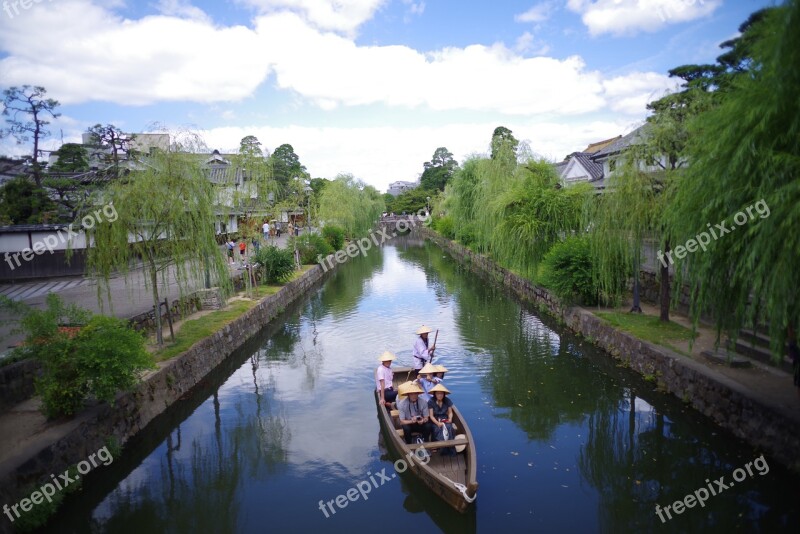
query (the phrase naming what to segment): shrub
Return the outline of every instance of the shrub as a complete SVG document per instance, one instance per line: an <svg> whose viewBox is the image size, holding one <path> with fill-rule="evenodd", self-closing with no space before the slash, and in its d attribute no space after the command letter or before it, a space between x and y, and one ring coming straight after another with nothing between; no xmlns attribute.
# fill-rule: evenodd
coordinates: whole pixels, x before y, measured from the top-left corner
<svg viewBox="0 0 800 534"><path fill-rule="evenodd" d="M25 344L18 350L37 358L42 362L43 374L36 382L36 392L42 397L44 413L49 417L67 416L72 415L82 408L85 401L91 397L104 401L112 401L118 390L130 388L136 383L139 371L154 367L152 356L146 351L144 337L130 328L124 321L116 318L96 315L72 305L66 306L57 295L51 294L47 296L47 306L43 311L27 307L22 311L21 328L26 334ZM63 327L64 321L73 325L88 320L83 327Z"/></svg>
<svg viewBox="0 0 800 534"><path fill-rule="evenodd" d="M596 305L598 301L599 289L595 283L594 268L588 238L572 236L553 246L543 259L540 274L540 279L543 284L550 289L561 299L566 302L572 302L576 300L585 305Z"/></svg>
<svg viewBox="0 0 800 534"><path fill-rule="evenodd" d="M334 250L341 250L344 244L345 236L344 228L334 225L325 225L322 230L322 234L324 238L332 248Z"/></svg>
<svg viewBox="0 0 800 534"><path fill-rule="evenodd" d="M292 250L286 249L281 249L275 246L269 246L261 247L255 256L255 262L259 264L259 268L263 276L262 280L266 283L280 283L288 279L292 274L296 268Z"/></svg>
<svg viewBox="0 0 800 534"><path fill-rule="evenodd" d="M328 242L319 234L308 233L294 239L294 245L300 253L300 260L302 264L315 264L319 255L324 257L334 252L334 250Z"/></svg>
<svg viewBox="0 0 800 534"><path fill-rule="evenodd" d="M454 223L451 217L449 215L435 220L433 224L434 229L443 236L451 240L455 238L455 230Z"/></svg>

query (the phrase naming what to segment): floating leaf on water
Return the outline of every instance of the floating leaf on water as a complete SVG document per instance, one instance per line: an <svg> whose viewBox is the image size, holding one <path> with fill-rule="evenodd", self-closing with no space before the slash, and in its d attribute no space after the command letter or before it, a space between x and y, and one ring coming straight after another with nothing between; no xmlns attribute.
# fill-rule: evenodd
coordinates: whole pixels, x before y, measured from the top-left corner
<svg viewBox="0 0 800 534"><path fill-rule="evenodd" d="M515 456L518 456L519 454L519 453L515 451L511 451L511 454Z"/></svg>
<svg viewBox="0 0 800 534"><path fill-rule="evenodd" d="M519 403L518 404L519 407L524 407L523 404Z"/></svg>
<svg viewBox="0 0 800 534"><path fill-rule="evenodd" d="M566 485L562 485L564 484L560 485L564 488L568 488L568 486Z"/></svg>
<svg viewBox="0 0 800 534"><path fill-rule="evenodd" d="M527 465L530 467L533 467L533 463L529 462L528 463Z"/></svg>

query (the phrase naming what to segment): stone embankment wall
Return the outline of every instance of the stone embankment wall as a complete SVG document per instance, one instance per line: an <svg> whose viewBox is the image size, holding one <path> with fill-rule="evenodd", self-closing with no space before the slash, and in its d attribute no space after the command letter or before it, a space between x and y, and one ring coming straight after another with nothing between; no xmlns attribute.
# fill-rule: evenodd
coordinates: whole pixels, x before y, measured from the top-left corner
<svg viewBox="0 0 800 534"><path fill-rule="evenodd" d="M159 369L143 379L133 391L120 394L113 405L103 403L90 408L65 425L66 429L58 439L50 440L38 450L21 451L14 457L0 464L0 503L14 503L26 496L21 493L50 480L49 475L64 472L68 467L86 459L113 439L122 444L146 427L148 423L185 395L207 375L295 300L312 290L325 276L321 267L316 265L300 277L284 286L279 292L263 299L253 308L213 335L198 342L182 354L160 365Z"/></svg>
<svg viewBox="0 0 800 534"><path fill-rule="evenodd" d="M800 413L758 399L740 384L714 372L706 366L662 347L641 340L627 333L617 330L587 310L577 307L564 309L557 299L546 290L498 265L489 259L428 229L420 229L421 234L435 242L471 271L495 281L510 289L520 300L532 303L537 307L564 321L565 325L641 374L655 377L660 387L673 394L754 447L764 451L796 473L800 473L800 460L797 453L800 449Z"/></svg>
<svg viewBox="0 0 800 534"><path fill-rule="evenodd" d="M41 365L39 361L31 358L0 367L0 413L26 399L31 397L34 393L34 380L39 374L41 369Z"/></svg>

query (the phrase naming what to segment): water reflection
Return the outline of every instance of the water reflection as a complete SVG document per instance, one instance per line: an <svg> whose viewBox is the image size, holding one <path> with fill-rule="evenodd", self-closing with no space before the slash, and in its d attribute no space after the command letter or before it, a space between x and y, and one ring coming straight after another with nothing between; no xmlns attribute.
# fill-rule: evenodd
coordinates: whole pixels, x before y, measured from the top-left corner
<svg viewBox="0 0 800 534"><path fill-rule="evenodd" d="M613 360L456 264L435 246L398 238L389 246L348 262L318 291L291 308L187 399L177 404L118 459L102 479L87 480L87 491L72 499L54 523L60 532L86 532L88 524L97 532L169 532L358 531L391 518L384 532L474 532L480 530L530 531L791 530L798 526L797 480L774 465L765 477L757 476L662 526L654 512L654 504L666 505L758 456L742 443L627 370L617 368ZM317 509L319 500L335 499L369 474L391 468L392 462L381 442L372 394L375 356L386 348L399 354L401 364L409 364L414 330L423 322L440 329L438 360L450 369L446 382L455 402L468 419L477 444L480 488L476 507L467 515L456 514L407 473L375 490L366 501L353 502L330 518Z"/></svg>

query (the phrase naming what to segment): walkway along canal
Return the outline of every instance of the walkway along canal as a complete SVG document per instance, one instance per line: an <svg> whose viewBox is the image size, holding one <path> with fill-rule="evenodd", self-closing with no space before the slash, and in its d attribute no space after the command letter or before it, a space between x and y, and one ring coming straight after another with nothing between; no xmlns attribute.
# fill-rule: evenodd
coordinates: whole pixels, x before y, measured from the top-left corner
<svg viewBox="0 0 800 534"><path fill-rule="evenodd" d="M627 369L617 367L611 357L459 266L439 246L399 239L339 267L320 290L295 303L223 363L194 390L146 427L108 468L86 476L82 492L68 496L61 511L49 525L56 532L148 532L357 532L378 524L382 532L529 532L738 531L796 531L800 524L797 477L712 422ZM414 330L423 322L440 329L436 362L450 369L445 381L454 401L468 420L477 444L480 488L475 509L465 517L454 512L402 474L331 514L322 512L319 502L335 499L380 470L394 471L382 444L372 396L373 371L382 350L394 350L400 364L410 364ZM728 488L679 513L673 503L721 479ZM750 473L742 479L738 470L750 463ZM672 504L669 518L662 511Z"/></svg>

